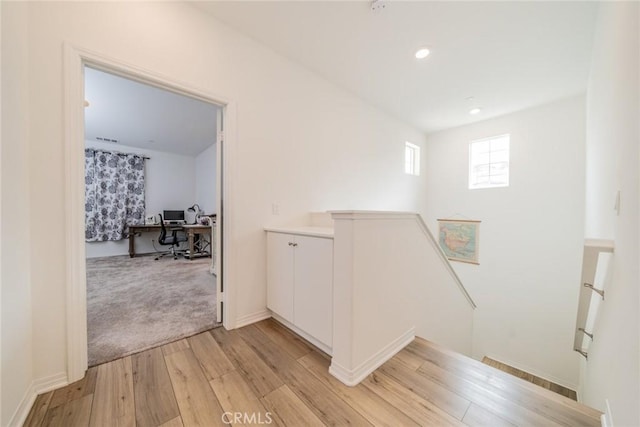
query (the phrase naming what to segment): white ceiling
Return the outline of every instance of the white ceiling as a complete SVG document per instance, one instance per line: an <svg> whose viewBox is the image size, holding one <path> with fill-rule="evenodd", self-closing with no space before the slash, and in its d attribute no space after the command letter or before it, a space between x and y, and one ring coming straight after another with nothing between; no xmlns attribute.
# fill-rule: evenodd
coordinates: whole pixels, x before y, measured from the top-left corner
<svg viewBox="0 0 640 427"><path fill-rule="evenodd" d="M385 9L374 12L367 1L219 1L209 2L199 1L192 4L292 60L296 61L380 108L426 132L431 132L497 116L584 92L586 87L597 6L596 2L473 2L385 1ZM427 45L433 51L425 61L418 61L413 56L418 47ZM474 117L467 114L472 107L482 107L482 112Z"/></svg>
<svg viewBox="0 0 640 427"><path fill-rule="evenodd" d="M85 136L87 140L97 140L101 138L116 140L122 145L192 156L197 155L216 142L216 115L218 107L198 100L87 67L85 71L85 98L90 104L85 109Z"/></svg>

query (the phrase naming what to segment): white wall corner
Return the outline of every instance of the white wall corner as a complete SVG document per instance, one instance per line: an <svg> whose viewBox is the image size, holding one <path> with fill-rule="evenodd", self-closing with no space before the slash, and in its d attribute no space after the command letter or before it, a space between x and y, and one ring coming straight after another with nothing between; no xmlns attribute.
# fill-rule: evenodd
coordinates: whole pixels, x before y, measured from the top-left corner
<svg viewBox="0 0 640 427"><path fill-rule="evenodd" d="M237 317L235 324L235 328L239 328L273 317L270 311L266 309L256 312L252 313L242 316Z"/></svg>
<svg viewBox="0 0 640 427"><path fill-rule="evenodd" d="M22 426L24 423L38 395L68 385L68 377L65 371L39 379L34 380L26 391L15 412L9 421L8 426Z"/></svg>
<svg viewBox="0 0 640 427"><path fill-rule="evenodd" d="M358 366L352 369L346 368L333 360L329 369L329 373L348 386L355 386L359 383L380 366L390 359L415 339L415 328L412 327L393 341Z"/></svg>

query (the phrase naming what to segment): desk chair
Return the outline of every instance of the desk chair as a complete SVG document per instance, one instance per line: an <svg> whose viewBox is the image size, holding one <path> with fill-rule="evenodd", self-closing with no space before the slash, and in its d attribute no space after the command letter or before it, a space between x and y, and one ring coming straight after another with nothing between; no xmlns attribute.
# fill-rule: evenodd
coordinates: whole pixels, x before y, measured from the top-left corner
<svg viewBox="0 0 640 427"><path fill-rule="evenodd" d="M174 259L177 259L178 255L184 253L183 251L176 250L176 246L181 242L185 242L189 239L184 235L178 235L178 230L173 230L171 234L167 234L167 229L165 226L164 221L161 214L159 214L161 228L161 232L158 239L158 244L167 246L170 245L170 250L166 252L159 254L154 260L158 260L163 257L168 255L172 255Z"/></svg>

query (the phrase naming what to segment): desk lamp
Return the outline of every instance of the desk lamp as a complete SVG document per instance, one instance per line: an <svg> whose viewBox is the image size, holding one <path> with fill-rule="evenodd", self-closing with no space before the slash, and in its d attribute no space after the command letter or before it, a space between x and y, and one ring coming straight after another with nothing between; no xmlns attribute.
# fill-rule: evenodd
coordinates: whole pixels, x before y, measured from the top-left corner
<svg viewBox="0 0 640 427"><path fill-rule="evenodd" d="M190 212L194 212L196 213L195 217L195 221L194 224L199 224L200 216L201 216L203 212L200 207L196 202L194 205L188 208L189 213Z"/></svg>

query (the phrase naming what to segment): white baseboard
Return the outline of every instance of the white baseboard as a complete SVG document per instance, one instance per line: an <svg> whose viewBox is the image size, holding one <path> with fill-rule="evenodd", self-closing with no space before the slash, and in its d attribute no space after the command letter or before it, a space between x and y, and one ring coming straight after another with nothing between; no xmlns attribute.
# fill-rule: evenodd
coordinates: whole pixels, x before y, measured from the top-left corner
<svg viewBox="0 0 640 427"><path fill-rule="evenodd" d="M608 399L605 399L605 411L601 416L601 426L604 427L614 427L613 419L611 411L610 404Z"/></svg>
<svg viewBox="0 0 640 427"><path fill-rule="evenodd" d="M22 426L24 423L38 395L55 389L61 387L68 385L67 375L66 372L63 372L39 379L34 380L26 391L18 407L9 422L8 426Z"/></svg>
<svg viewBox="0 0 640 427"><path fill-rule="evenodd" d="M329 370L331 374L343 383L349 386L354 386L358 384L371 373L413 341L415 337L415 328L412 328L407 331L379 351L371 357L354 369L349 369L339 365L333 358Z"/></svg>
<svg viewBox="0 0 640 427"><path fill-rule="evenodd" d="M537 370L515 362L502 358L487 354L486 357L533 375L540 378L551 382L569 389L577 392L579 387L577 384L568 383L564 380L549 374L543 373Z"/></svg>
<svg viewBox="0 0 640 427"><path fill-rule="evenodd" d="M236 318L235 328L240 328L260 321L272 317L270 311L265 309L258 312L253 313Z"/></svg>

